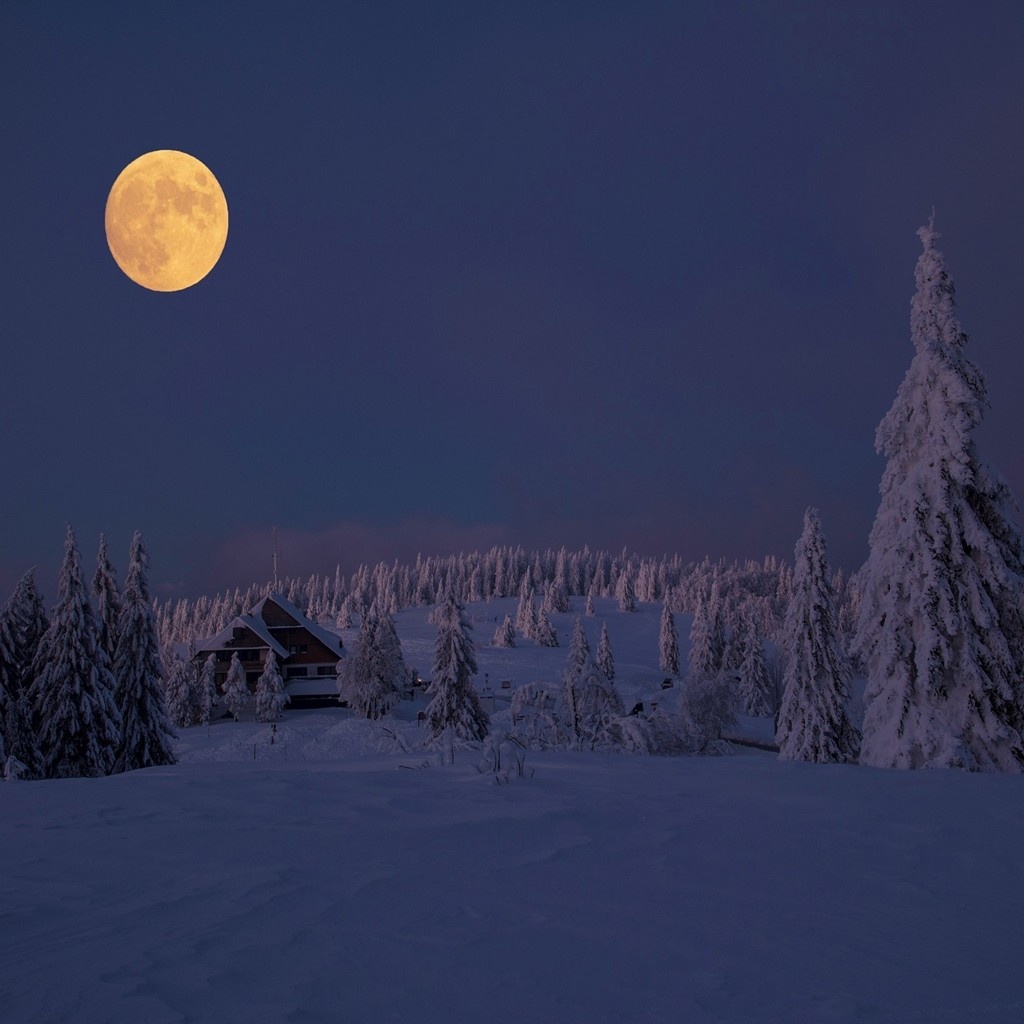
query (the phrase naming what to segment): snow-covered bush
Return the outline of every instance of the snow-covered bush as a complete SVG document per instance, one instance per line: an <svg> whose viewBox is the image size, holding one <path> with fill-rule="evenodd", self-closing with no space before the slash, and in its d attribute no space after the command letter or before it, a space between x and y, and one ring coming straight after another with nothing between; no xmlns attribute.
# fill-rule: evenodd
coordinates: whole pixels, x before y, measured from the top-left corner
<svg viewBox="0 0 1024 1024"><path fill-rule="evenodd" d="M613 725L611 731L613 736L618 735L617 744L624 751L629 753L659 755L679 755L688 751L679 717L657 708L621 717Z"/></svg>
<svg viewBox="0 0 1024 1024"><path fill-rule="evenodd" d="M547 749L562 746L567 742L566 732L558 714L561 686L553 683L535 682L520 687L514 692L511 703L512 733L517 741L533 749Z"/></svg>
<svg viewBox="0 0 1024 1024"><path fill-rule="evenodd" d="M735 706L736 702L735 679L724 671L714 675L692 672L687 678L679 699L679 709L684 731L692 750L697 753L722 753L725 746L722 741L723 732L735 724Z"/></svg>

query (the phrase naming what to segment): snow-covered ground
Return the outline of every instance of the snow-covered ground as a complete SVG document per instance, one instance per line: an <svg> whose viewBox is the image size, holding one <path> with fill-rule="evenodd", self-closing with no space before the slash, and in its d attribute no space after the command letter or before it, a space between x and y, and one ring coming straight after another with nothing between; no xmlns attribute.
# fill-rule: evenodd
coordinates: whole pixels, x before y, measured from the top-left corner
<svg viewBox="0 0 1024 1024"><path fill-rule="evenodd" d="M1019 974L1024 887L1024 778L780 763L769 753L744 749L732 757L703 759L530 752L532 775L501 785L475 769L479 756L463 750L450 768L420 749L413 705L383 726L328 709L287 714L270 743L270 727L226 721L182 733L179 765L107 778L0 785L3 860L0 872L0 1021L90 1024L420 1022L819 1022L1000 1024L1024 1020ZM641 641L657 615L607 616L626 701L661 682ZM566 650L486 651L493 625L477 624L481 670L522 683L560 669ZM413 611L397 617L408 657L427 674L430 632Z"/></svg>

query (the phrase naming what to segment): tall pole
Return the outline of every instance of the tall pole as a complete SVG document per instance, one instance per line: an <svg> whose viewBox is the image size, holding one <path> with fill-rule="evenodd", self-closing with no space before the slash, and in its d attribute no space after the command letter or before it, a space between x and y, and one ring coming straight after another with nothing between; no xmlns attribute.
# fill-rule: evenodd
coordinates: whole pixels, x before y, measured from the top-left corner
<svg viewBox="0 0 1024 1024"><path fill-rule="evenodd" d="M278 554L277 531L276 525L273 529L274 544L273 557L273 583L275 592L278 590Z"/></svg>

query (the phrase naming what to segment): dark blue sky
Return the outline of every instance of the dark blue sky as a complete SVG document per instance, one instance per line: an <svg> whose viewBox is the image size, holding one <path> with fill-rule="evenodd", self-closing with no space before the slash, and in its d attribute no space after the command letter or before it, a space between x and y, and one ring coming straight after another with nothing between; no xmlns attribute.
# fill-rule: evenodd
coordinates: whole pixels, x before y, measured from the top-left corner
<svg viewBox="0 0 1024 1024"><path fill-rule="evenodd" d="M272 525L280 528L283 571L300 573L506 542L679 552L689 558L791 555L807 504L819 505L833 561L854 569L864 558L882 467L872 437L912 356L908 320L918 228L934 207L974 358L990 378L992 408L978 441L1023 495L1021 382L1024 125L1024 8L1018 3L654 3L98 5L8 1L0 9L0 192L7 197L0 296L4 351L0 398L5 453L0 584L5 595L23 570L37 563L47 594L69 520L90 563L102 529L122 570L132 528L145 531L159 593L220 589L269 575ZM222 261L200 285L178 294L151 293L125 279L108 253L103 208L114 177L134 157L154 148L184 149L211 167L229 199L230 231Z"/></svg>

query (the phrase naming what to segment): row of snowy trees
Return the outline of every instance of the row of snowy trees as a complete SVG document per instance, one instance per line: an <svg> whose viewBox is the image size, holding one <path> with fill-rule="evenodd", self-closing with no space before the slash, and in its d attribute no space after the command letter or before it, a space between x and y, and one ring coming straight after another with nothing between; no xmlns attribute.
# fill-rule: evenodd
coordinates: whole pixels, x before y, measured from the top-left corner
<svg viewBox="0 0 1024 1024"><path fill-rule="evenodd" d="M791 591L791 569L771 558L743 563L683 563L678 556L655 559L622 553L616 556L588 550L526 553L522 548L496 547L488 551L437 558L417 558L414 565L380 563L372 568L361 565L348 579L338 568L332 576L315 575L306 580L286 580L280 587L268 582L216 596L163 602L156 607L161 644L187 643L216 634L235 617L248 612L266 593L281 592L315 622L344 629L357 626L374 603L391 614L406 607L438 604L449 590L462 603L505 597L520 598L514 623L523 636L558 643L550 624L551 614L568 612L570 597L584 597L586 614L594 614L594 600L613 597L622 612L636 611L637 602L666 601L674 614L693 612L699 599L717 579L722 613L731 622L741 606L753 601L752 610L762 636L772 639L781 627ZM840 573L835 583L843 600L848 589Z"/></svg>
<svg viewBox="0 0 1024 1024"><path fill-rule="evenodd" d="M173 734L165 712L156 625L148 591L148 557L139 532L132 537L125 587L121 593L102 538L90 597L83 580L80 558L72 529L68 527L56 605L47 617L31 572L24 576L0 613L0 733L7 770L24 776L53 778L102 775L173 762Z"/></svg>
<svg viewBox="0 0 1024 1024"><path fill-rule="evenodd" d="M478 670L471 635L472 628L465 617L464 608L450 591L432 613L432 620L438 629L432 665L432 678L427 692L430 700L425 710L425 721L434 740L444 740L447 750L453 750L456 743L480 741L486 736L489 728L489 717L482 708L472 681ZM347 656L338 663L339 691L349 706L367 719L379 719L389 714L412 681L413 674L406 664L391 614L378 603L374 603L363 617L358 635Z"/></svg>

